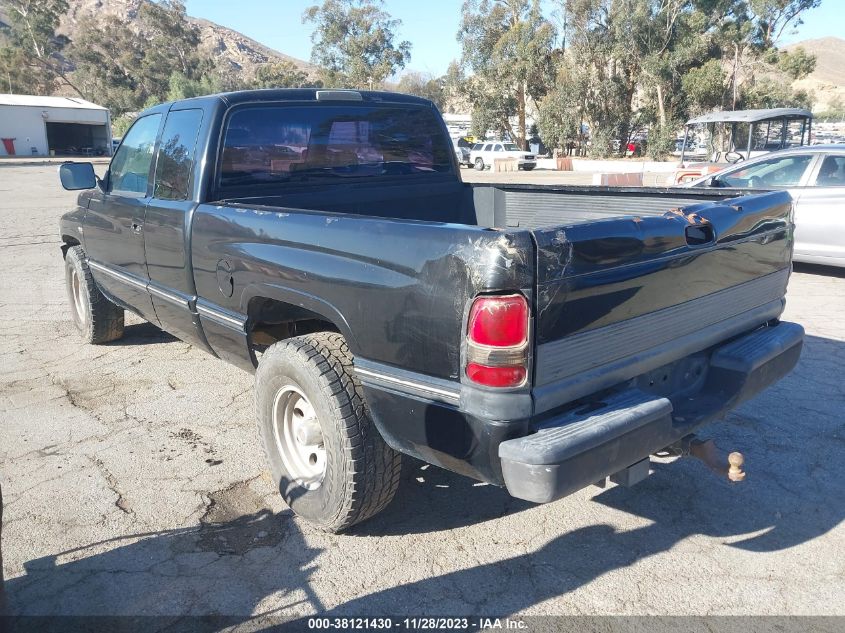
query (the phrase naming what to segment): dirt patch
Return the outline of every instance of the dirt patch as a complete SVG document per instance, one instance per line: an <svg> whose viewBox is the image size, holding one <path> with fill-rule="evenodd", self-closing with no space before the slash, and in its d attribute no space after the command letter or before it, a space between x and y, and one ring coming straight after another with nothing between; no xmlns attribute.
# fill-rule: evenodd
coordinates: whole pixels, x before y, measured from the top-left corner
<svg viewBox="0 0 845 633"><path fill-rule="evenodd" d="M275 547L285 538L289 525L290 513L275 515L258 494L250 486L251 480L237 483L225 489L210 493L206 512L200 520L201 524L198 547L204 551L211 551L221 554L229 554L242 555L251 550L260 547Z"/></svg>

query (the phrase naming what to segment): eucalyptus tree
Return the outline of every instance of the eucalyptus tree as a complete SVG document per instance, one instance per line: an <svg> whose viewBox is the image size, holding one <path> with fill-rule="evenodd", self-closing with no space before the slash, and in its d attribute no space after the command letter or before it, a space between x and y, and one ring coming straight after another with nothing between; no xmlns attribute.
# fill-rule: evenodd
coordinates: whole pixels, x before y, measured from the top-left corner
<svg viewBox="0 0 845 633"><path fill-rule="evenodd" d="M402 22L392 18L390 14L381 8L382 0L323 0L322 4L309 7L303 14L303 23L313 23L316 27L312 35L312 61L320 67L326 86L372 89L381 86L386 79L404 68L410 60L411 43L407 41L396 42L396 32Z"/></svg>
<svg viewBox="0 0 845 633"><path fill-rule="evenodd" d="M554 49L556 31L552 23L542 15L540 0L465 0L462 7L461 24L457 37L462 46L462 63L472 73L467 81L469 98L473 107L473 125L476 131L483 133L488 127L504 131L517 143L524 147L526 142L526 119L530 101L537 102L547 91L554 78ZM515 129L511 123L513 116L518 121Z"/></svg>

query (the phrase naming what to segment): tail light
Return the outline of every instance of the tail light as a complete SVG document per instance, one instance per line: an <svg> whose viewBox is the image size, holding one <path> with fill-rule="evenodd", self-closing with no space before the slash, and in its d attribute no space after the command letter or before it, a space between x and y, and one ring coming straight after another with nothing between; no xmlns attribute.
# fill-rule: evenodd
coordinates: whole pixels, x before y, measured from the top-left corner
<svg viewBox="0 0 845 633"><path fill-rule="evenodd" d="M527 376L529 322L529 309L527 301L521 294L499 296L486 296L476 298L470 310L467 332L466 374L469 380L483 386L504 388L520 386L525 383Z"/></svg>

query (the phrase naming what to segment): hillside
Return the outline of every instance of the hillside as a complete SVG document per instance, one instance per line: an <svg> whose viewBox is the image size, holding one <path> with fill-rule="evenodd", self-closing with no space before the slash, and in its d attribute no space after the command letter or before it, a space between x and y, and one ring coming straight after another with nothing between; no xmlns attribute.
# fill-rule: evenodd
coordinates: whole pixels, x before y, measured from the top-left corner
<svg viewBox="0 0 845 633"><path fill-rule="evenodd" d="M827 109L830 102L835 96L845 102L845 40L837 37L827 37L818 39L808 40L784 47L787 51L801 46L809 53L817 56L816 70L806 78L793 83L794 87L812 91L815 96L814 111L823 111Z"/></svg>
<svg viewBox="0 0 845 633"><path fill-rule="evenodd" d="M270 62L289 61L310 75L316 74L317 70L314 65L271 49L240 33L204 19L189 17L189 21L199 27L202 37L202 48L209 53L222 65L228 65L250 77L260 65ZM132 27L142 0L68 0L69 8L68 15L59 30L73 40L80 18L106 14L120 17Z"/></svg>

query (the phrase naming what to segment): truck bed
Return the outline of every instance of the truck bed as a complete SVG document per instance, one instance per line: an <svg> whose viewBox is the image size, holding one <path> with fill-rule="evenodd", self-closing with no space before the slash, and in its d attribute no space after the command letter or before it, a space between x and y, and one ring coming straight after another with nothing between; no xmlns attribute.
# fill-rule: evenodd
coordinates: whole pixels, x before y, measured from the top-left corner
<svg viewBox="0 0 845 633"><path fill-rule="evenodd" d="M488 228L535 228L574 224L625 216L648 216L661 215L670 209L747 195L748 191L724 189L698 190L679 188L617 188L584 186L467 184L444 182L445 183L404 184L400 186L370 185L331 185L320 189L313 186L278 195L231 199L225 201L230 203L395 218L457 223Z"/></svg>

